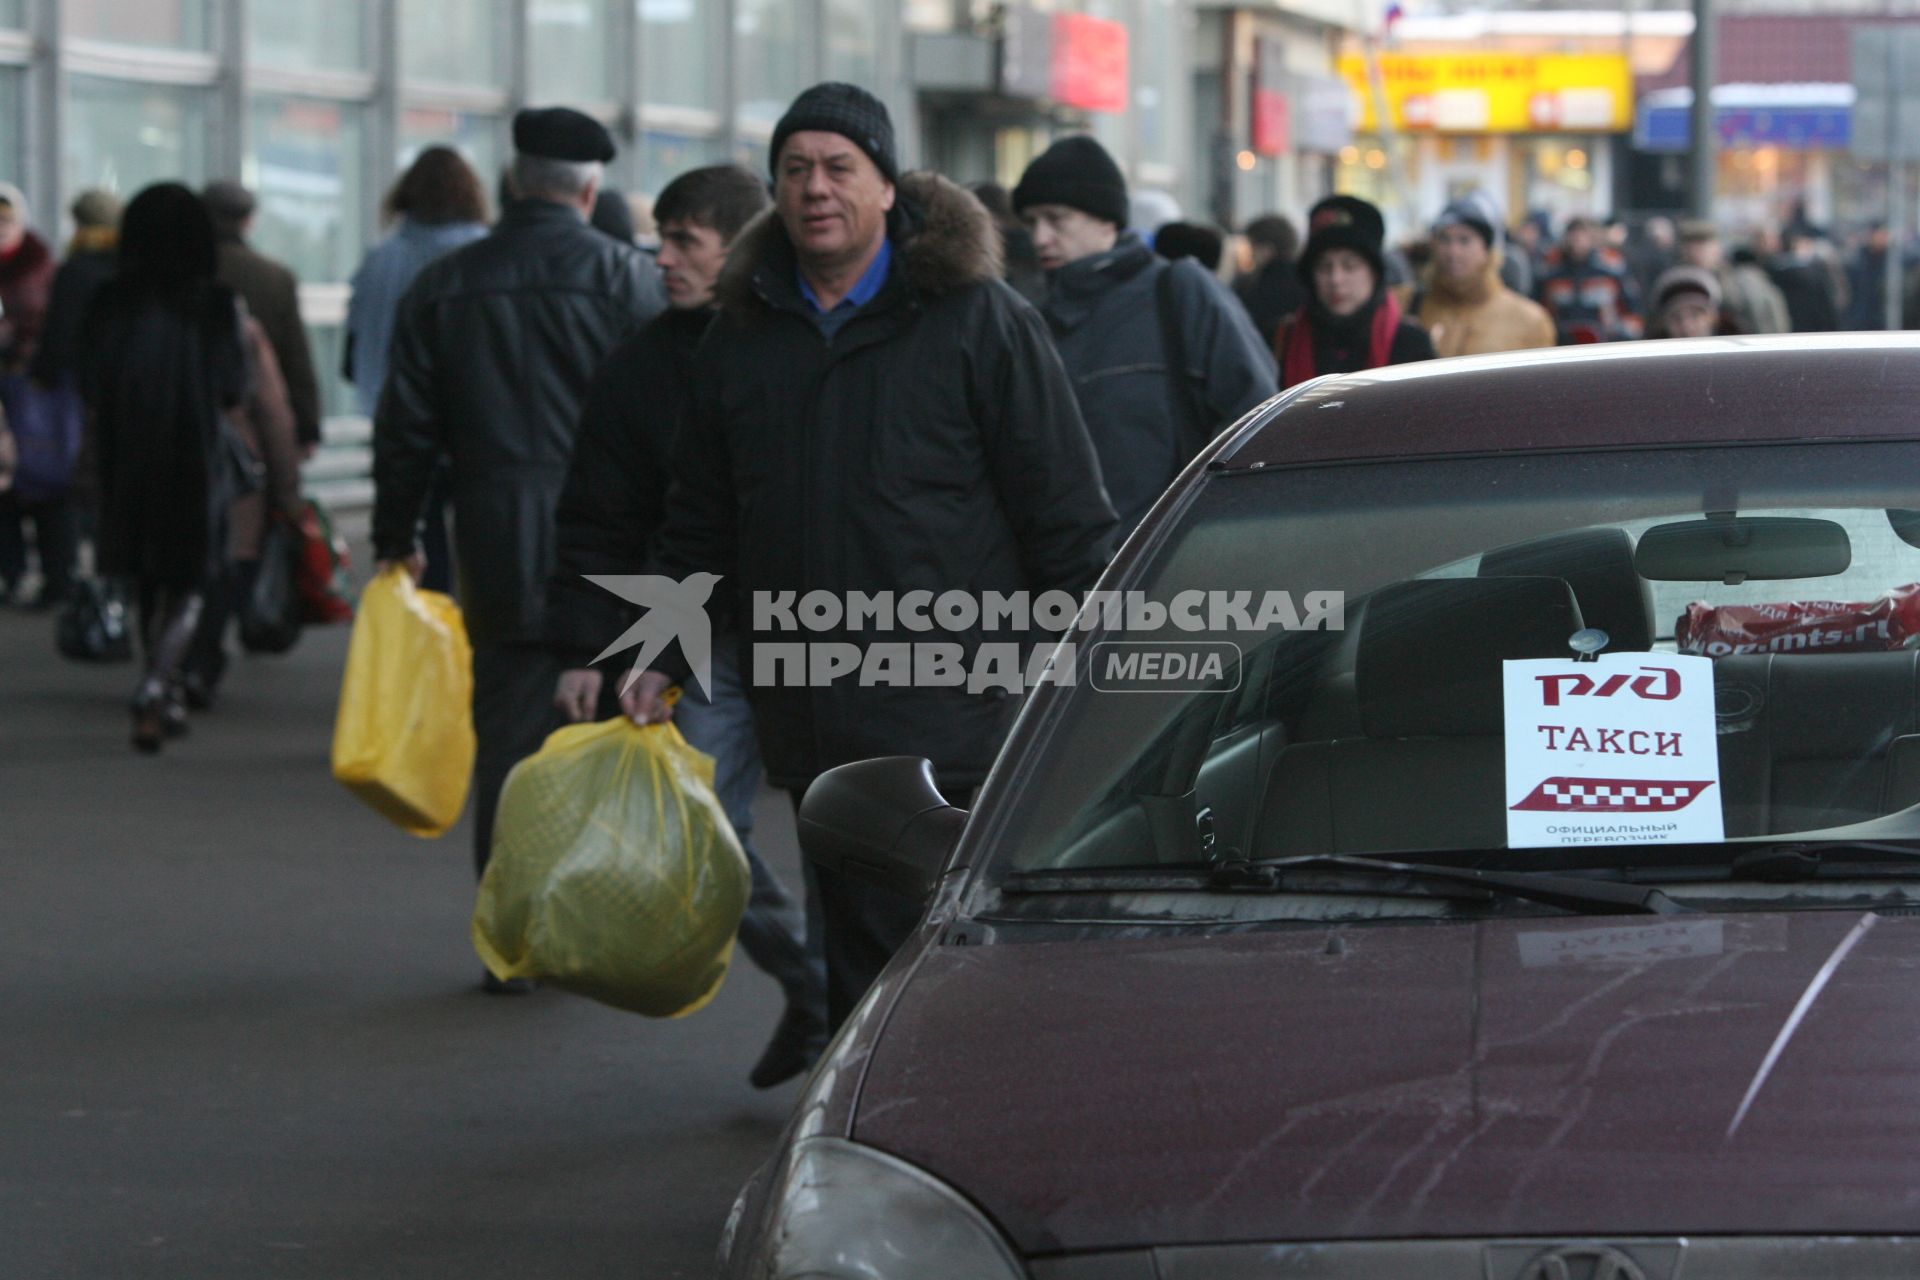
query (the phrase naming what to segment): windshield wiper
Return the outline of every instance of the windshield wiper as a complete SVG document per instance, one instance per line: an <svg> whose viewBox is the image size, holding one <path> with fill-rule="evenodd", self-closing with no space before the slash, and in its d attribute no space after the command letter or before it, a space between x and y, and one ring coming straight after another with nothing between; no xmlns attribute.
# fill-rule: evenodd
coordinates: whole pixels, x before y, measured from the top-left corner
<svg viewBox="0 0 1920 1280"><path fill-rule="evenodd" d="M1538 873L1511 873L1343 855L1309 855L1251 863L1222 863L1211 876L1213 888L1289 892L1286 872L1299 870L1349 873L1372 877L1396 877L1475 888L1493 895L1530 901L1582 914L1680 914L1692 911L1657 888Z"/></svg>
<svg viewBox="0 0 1920 1280"><path fill-rule="evenodd" d="M1781 882L1810 879L1820 875L1828 863L1828 856L1859 853L1893 855L1895 861L1920 862L1920 849L1911 843L1865 840L1777 841L1750 848L1734 857L1729 867L1729 878ZM1851 868L1860 864L1848 863Z"/></svg>
<svg viewBox="0 0 1920 1280"><path fill-rule="evenodd" d="M1024 871L1010 875L1001 888L1012 893L1244 892L1261 893L1330 892L1301 885L1291 872L1325 872L1374 879L1388 878L1472 890L1474 898L1501 897L1530 901L1582 914L1673 914L1691 911L1656 888L1547 874L1486 871L1348 855L1311 855L1257 862L1234 860L1219 863Z"/></svg>

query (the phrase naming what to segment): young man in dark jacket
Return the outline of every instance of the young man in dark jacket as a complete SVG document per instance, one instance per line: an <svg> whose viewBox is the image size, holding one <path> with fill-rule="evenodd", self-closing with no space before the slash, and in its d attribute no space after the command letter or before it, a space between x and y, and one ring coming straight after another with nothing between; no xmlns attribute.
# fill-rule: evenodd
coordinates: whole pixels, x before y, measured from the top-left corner
<svg viewBox="0 0 1920 1280"><path fill-rule="evenodd" d="M764 180L736 165L718 165L683 173L661 191L654 209L662 240L657 256L670 308L613 351L588 392L571 466L557 513L557 568L548 592L549 634L564 666L554 697L563 715L575 723L611 714L613 685L621 676L617 657L610 682L592 660L634 621L634 610L584 576L634 574L645 568L664 515L674 438L690 394L689 370L697 347L714 314L714 294L730 242L769 202ZM749 1079L757 1087L771 1087L807 1069L826 1045L825 962L808 948L804 913L753 847L753 805L762 777L761 758L737 663L724 636L714 647L710 695L689 687L674 716L688 742L716 760L715 788L748 857L754 888L738 936L749 957L782 985L787 1010Z"/></svg>
<svg viewBox="0 0 1920 1280"><path fill-rule="evenodd" d="M1265 345L1270 349L1281 324L1307 302L1307 293L1299 278L1296 259L1301 245L1300 234L1292 222L1283 216L1270 214L1258 217L1246 224L1243 232L1253 257L1252 269L1234 280L1233 291L1245 307Z"/></svg>
<svg viewBox="0 0 1920 1280"><path fill-rule="evenodd" d="M1638 290L1616 254L1602 246L1592 220L1578 215L1568 222L1560 250L1549 272L1536 284L1536 299L1552 316L1562 345L1637 339L1642 333Z"/></svg>
<svg viewBox="0 0 1920 1280"><path fill-rule="evenodd" d="M545 620L546 589L554 569L554 513L567 473L585 394L611 349L664 309L657 273L640 251L593 230L587 223L605 161L614 156L612 137L598 121L568 108L522 111L514 121L513 183L517 198L489 235L424 267L401 301L374 430L374 547L382 562L403 562L419 576L418 528L436 460L449 457L462 609L473 648L474 722L478 744L473 791L475 869L487 865L498 794L513 763L536 750L553 724L554 676Z"/></svg>
<svg viewBox="0 0 1920 1280"><path fill-rule="evenodd" d="M871 659L883 644L949 644L964 669L993 633L942 622L936 613L904 626L909 594L1078 592L1092 583L1108 559L1113 523L1096 456L1040 317L1002 282L997 237L987 211L966 191L932 174L897 175L891 122L877 98L853 85L821 84L800 95L772 138L776 209L739 237L719 286L720 312L692 367L693 397L677 451L656 568L665 575L722 574L719 594L740 609L759 738L771 780L798 795L823 770L872 756L925 756L948 795L962 803L992 765L1018 702L1006 689L926 680L862 682L861 672L802 679L774 662L775 646L799 642L814 657L829 644L850 644ZM924 904L822 870L818 875L832 1021L842 1021L919 917ZM777 603L812 593L819 599L890 593L901 605L893 625L821 621L796 632ZM637 719L662 718L666 671L643 674L625 701Z"/></svg>
<svg viewBox="0 0 1920 1280"><path fill-rule="evenodd" d="M1123 532L1131 531L1186 463L1225 426L1277 392L1275 362L1244 309L1197 261L1165 261L1135 232L1123 230L1128 217L1128 191L1119 167L1095 139L1078 135L1060 140L1029 165L1013 195L1015 209L1027 222L1050 287L1043 310L1100 459L1101 470Z"/></svg>

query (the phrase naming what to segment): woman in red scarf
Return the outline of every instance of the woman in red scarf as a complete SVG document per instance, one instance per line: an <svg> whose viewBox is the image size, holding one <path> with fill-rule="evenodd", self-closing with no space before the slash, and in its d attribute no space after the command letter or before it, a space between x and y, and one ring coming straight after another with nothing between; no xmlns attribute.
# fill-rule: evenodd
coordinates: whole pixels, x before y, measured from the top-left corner
<svg viewBox="0 0 1920 1280"><path fill-rule="evenodd" d="M1280 386L1289 387L1322 374L1350 372L1434 358L1436 352L1426 331L1403 317L1397 302L1384 288L1384 222L1376 206L1352 196L1332 196L1315 205L1309 217L1309 237L1299 260L1299 272L1311 295L1306 305L1279 327L1274 346L1281 369Z"/></svg>

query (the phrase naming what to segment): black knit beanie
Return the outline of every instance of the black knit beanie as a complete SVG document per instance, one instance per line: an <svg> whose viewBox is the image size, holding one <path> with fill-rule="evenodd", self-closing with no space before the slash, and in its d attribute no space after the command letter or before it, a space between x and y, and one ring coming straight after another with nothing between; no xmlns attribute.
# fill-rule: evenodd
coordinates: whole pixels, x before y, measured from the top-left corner
<svg viewBox="0 0 1920 1280"><path fill-rule="evenodd" d="M1356 252L1368 262L1379 282L1385 279L1384 250L1384 220L1378 208L1365 200L1346 195L1335 195L1322 200L1311 209L1308 221L1308 237L1297 263L1299 277L1311 293L1314 287L1314 266L1320 256L1331 249L1342 248Z"/></svg>
<svg viewBox="0 0 1920 1280"><path fill-rule="evenodd" d="M778 123L770 140L769 167L776 177L781 148L791 134L803 131L833 132L851 140L871 158L888 182L897 182L899 177L893 125L886 107L876 96L861 87L841 82L823 82L801 92Z"/></svg>
<svg viewBox="0 0 1920 1280"><path fill-rule="evenodd" d="M1061 139L1029 164L1012 196L1015 213L1023 213L1030 205L1057 204L1073 208L1125 228L1129 221L1129 200L1125 178L1115 161L1095 139L1082 135Z"/></svg>

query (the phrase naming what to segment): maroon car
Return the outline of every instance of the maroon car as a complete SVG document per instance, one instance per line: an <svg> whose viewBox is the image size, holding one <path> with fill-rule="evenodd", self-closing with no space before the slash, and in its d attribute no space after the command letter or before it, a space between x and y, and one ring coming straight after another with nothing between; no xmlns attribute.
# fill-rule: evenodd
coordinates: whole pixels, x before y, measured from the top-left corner
<svg viewBox="0 0 1920 1280"><path fill-rule="evenodd" d="M1335 1280L1685 1280L1920 1274L1920 344L1900 335L1659 343L1439 362L1308 382L1259 410L1209 447L1132 537L1037 688L971 814L948 805L923 761L890 758L843 767L814 785L800 816L809 859L929 899L924 925L871 992L809 1084L777 1155L741 1195L721 1248L724 1275L757 1280Z"/></svg>

